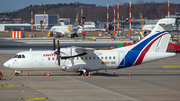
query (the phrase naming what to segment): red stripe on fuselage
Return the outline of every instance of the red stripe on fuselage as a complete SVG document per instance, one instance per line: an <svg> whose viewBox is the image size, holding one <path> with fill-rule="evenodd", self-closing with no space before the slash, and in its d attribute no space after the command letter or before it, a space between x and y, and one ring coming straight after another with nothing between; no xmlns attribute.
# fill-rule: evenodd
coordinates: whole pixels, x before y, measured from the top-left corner
<svg viewBox="0 0 180 101"><path fill-rule="evenodd" d="M169 33L165 33L159 36L155 39L142 51L135 64L133 65L137 65L141 64L146 54L154 42L158 39L164 35L168 34Z"/></svg>

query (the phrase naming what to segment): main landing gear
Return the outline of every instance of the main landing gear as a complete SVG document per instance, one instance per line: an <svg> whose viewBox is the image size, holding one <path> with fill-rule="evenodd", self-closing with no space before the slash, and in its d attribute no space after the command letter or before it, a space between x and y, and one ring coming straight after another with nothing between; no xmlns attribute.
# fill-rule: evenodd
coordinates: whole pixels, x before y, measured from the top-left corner
<svg viewBox="0 0 180 101"><path fill-rule="evenodd" d="M88 71L85 69L78 69L78 70L80 73L80 75L83 75L88 76Z"/></svg>
<svg viewBox="0 0 180 101"><path fill-rule="evenodd" d="M71 33L71 38L78 37L78 34L77 33L73 33L72 35Z"/></svg>

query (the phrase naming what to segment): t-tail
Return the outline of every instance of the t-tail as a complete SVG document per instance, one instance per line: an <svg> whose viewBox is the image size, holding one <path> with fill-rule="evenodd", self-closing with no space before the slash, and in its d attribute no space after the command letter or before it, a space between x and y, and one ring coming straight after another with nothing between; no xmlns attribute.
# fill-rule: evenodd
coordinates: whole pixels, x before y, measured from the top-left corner
<svg viewBox="0 0 180 101"><path fill-rule="evenodd" d="M149 35L148 35L143 39L137 43L131 46L125 47L123 48L126 50L128 50L119 65L118 68L127 67L141 64L142 63L155 60L164 58L168 57L175 56L175 53L170 53L166 52L167 48L170 38L171 35L169 33L173 28L173 24L174 24L176 19L168 18L163 18L165 19L160 19L157 23L155 27Z"/></svg>

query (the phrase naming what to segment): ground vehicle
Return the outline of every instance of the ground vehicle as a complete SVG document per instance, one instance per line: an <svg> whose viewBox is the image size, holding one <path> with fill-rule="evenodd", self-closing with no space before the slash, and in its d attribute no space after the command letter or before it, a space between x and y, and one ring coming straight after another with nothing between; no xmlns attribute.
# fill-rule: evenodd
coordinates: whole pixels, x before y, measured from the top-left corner
<svg viewBox="0 0 180 101"><path fill-rule="evenodd" d="M3 79L3 77L2 72L0 70L0 81L2 76Z"/></svg>

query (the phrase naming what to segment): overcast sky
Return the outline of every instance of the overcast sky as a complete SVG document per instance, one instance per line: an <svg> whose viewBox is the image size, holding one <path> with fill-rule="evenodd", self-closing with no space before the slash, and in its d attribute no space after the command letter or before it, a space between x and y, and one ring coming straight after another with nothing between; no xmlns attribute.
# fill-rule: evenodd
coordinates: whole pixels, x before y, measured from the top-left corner
<svg viewBox="0 0 180 101"><path fill-rule="evenodd" d="M0 13L1 13L5 11L16 11L16 10L24 8L32 4L33 5L50 4L65 3L72 3L77 2L89 4L96 4L98 7L98 5L105 6L107 5L107 0L1 0L0 3ZM144 2L148 1L149 2L153 1L158 2L167 2L168 0L143 0ZM117 4L117 0L109 0L109 5L115 5ZM175 3L180 4L180 0L169 0L170 2L171 3ZM129 0L119 0L121 4L126 3L130 2L129 1ZM138 1L136 0L131 0L133 2L131 3L135 3Z"/></svg>

